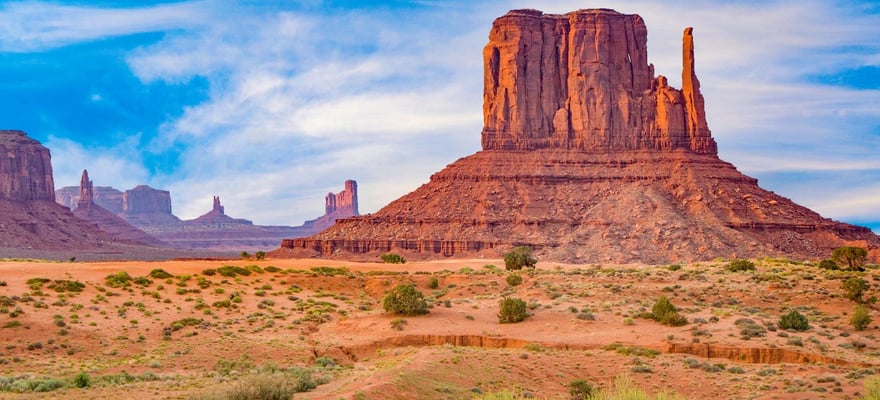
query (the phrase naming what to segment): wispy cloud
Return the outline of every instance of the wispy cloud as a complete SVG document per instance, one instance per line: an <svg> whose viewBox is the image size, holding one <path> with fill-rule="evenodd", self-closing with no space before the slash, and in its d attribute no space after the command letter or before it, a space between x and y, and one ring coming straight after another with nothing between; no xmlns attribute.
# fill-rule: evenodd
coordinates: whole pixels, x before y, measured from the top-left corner
<svg viewBox="0 0 880 400"><path fill-rule="evenodd" d="M46 2L5 2L0 9L0 51L13 52L40 51L79 42L137 33L165 31L195 27L206 21L215 5L207 1L165 4L139 8L104 8L75 5L69 6Z"/></svg>

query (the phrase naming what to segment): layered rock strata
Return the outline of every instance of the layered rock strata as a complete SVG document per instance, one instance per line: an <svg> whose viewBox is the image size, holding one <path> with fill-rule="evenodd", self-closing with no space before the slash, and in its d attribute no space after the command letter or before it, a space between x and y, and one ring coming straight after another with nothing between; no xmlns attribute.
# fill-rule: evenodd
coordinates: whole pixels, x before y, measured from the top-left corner
<svg viewBox="0 0 880 400"><path fill-rule="evenodd" d="M432 176L429 182L371 215L337 220L334 226L309 238L285 240L273 255L336 255L401 251L417 254L450 256L488 250L495 255L518 244L538 248L540 256L559 261L588 262L665 262L706 260L721 257L783 256L803 259L827 256L833 247L848 244L877 249L880 239L868 229L831 220L758 186L756 180L740 173L732 164L720 160L705 117L704 101L695 71L693 29L686 28L683 35L682 89L673 88L647 64L647 32L642 18L603 9L577 11L564 15L547 15L535 10L514 10L494 22L485 51L483 151L459 160Z"/></svg>
<svg viewBox="0 0 880 400"><path fill-rule="evenodd" d="M0 130L0 184L0 198L16 201L54 201L54 186L51 163L51 158L49 150L36 141L28 137L23 131L13 130Z"/></svg>
<svg viewBox="0 0 880 400"><path fill-rule="evenodd" d="M171 198L169 191L152 188L146 185L140 185L123 193L123 212L119 215L129 223L151 234L158 232L180 225L181 220L172 213Z"/></svg>
<svg viewBox="0 0 880 400"><path fill-rule="evenodd" d="M124 204L123 197L123 192L112 187L98 186L93 187L93 202L116 215L122 213ZM67 186L55 191L55 196L56 202L73 210L77 209L80 192L80 186Z"/></svg>

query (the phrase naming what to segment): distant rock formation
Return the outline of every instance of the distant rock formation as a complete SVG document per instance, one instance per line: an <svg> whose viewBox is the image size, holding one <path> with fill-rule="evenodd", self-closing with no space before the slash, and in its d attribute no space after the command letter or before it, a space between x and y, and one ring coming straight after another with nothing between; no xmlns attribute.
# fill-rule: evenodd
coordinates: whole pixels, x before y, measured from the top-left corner
<svg viewBox="0 0 880 400"><path fill-rule="evenodd" d="M708 260L716 258L782 256L809 260L829 255L832 248L846 244L867 247L877 254L880 238L866 228L833 221L758 186L756 180L740 173L734 166L719 159L705 118L704 101L694 67L693 29L687 27L683 34L682 90L669 87L664 76L654 77L654 67L647 62L647 30L641 17L605 9L581 10L563 15L549 15L533 10L515 10L495 20L484 53L484 124L481 151L457 161L432 176L427 184L396 200L374 214L337 220L334 226L308 238L284 240L273 256L338 255L400 251L412 256L473 255L479 251L496 257L513 246L528 245L537 249L541 258L566 262L637 262L658 263Z"/></svg>
<svg viewBox="0 0 880 400"><path fill-rule="evenodd" d="M99 229L95 225L76 217L71 211L55 202L54 184L52 174L51 157L49 151L38 142L26 136L25 132L14 130L0 130L0 258L19 250L80 251L84 250L113 251L115 238Z"/></svg>
<svg viewBox="0 0 880 400"><path fill-rule="evenodd" d="M77 206L73 213L76 216L86 221L96 224L98 228L111 235L115 240L126 243L139 244L157 247L163 247L164 243L133 226L120 217L102 207L94 202L94 192L93 183L89 178L87 170L84 170L81 178L80 193L77 200Z"/></svg>
<svg viewBox="0 0 880 400"><path fill-rule="evenodd" d="M23 131L15 130L0 130L0 183L0 198L16 201L54 201L54 185L52 173L50 152L38 142L28 137Z"/></svg>
<svg viewBox="0 0 880 400"><path fill-rule="evenodd" d="M254 222L244 219L237 219L230 217L225 214L225 209L221 204L219 196L214 196L213 201L213 207L211 211L193 220L184 221L185 224L194 225L212 225L218 228L230 225L245 225L252 226Z"/></svg>
<svg viewBox="0 0 880 400"><path fill-rule="evenodd" d="M171 197L169 191L155 189L145 185L140 185L123 193L123 210L120 216L131 224L151 234L158 232L180 225L182 221L172 213Z"/></svg>
<svg viewBox="0 0 880 400"><path fill-rule="evenodd" d="M115 214L120 214L123 210L124 201L123 200L123 192L112 187L100 186L93 187L93 199L94 203ZM66 206L72 210L76 210L81 188L77 186L68 186L55 190L55 200L60 204Z"/></svg>
<svg viewBox="0 0 880 400"><path fill-rule="evenodd" d="M302 225L308 231L312 232L304 237L319 232L331 226L339 219L359 216L358 205L357 183L353 180L347 180L344 184L345 190L335 194L331 192L325 196L325 214L317 219L307 221Z"/></svg>

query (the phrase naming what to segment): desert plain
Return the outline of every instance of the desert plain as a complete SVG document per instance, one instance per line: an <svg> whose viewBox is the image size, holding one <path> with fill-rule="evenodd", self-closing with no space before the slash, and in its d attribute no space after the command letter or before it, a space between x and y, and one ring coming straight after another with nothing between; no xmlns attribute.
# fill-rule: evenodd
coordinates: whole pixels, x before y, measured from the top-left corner
<svg viewBox="0 0 880 400"><path fill-rule="evenodd" d="M677 265L579 265L539 262L536 269L519 271L523 283L511 287L502 259L450 259L392 264L325 259L203 260L92 262L0 260L0 385L5 385L0 398L33 399L150 398L187 399L220 398L262 379L303 390L293 397L300 399L504 398L567 399L571 381L581 379L597 388L609 388L622 378L651 394L666 390L688 399L787 399L860 398L877 371L878 329L875 323L857 332L850 323L854 302L846 298L841 282L856 275L869 282L868 299L880 276L871 266L864 272L822 270L811 263L780 259L755 259L756 271L728 272L729 259ZM429 314L403 317L383 310L382 298L395 286L411 282L427 298ZM689 323L674 328L645 317L660 296L667 296ZM528 302L528 316L523 322L499 324L499 301L508 296ZM778 327L779 317L795 309L809 319L807 331L787 331Z"/></svg>

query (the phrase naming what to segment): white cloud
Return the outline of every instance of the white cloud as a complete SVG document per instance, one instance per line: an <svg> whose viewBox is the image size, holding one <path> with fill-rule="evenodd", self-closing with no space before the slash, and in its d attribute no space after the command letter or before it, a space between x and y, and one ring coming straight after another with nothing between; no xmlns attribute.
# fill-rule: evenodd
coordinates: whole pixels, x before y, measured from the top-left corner
<svg viewBox="0 0 880 400"><path fill-rule="evenodd" d="M165 4L140 8L102 8L83 6L68 6L45 2L25 1L23 2L6 2L0 9L0 50L10 52L40 51L79 42L136 33L165 31L193 27L202 23L209 10L216 8L219 4L203 1Z"/></svg>
<svg viewBox="0 0 880 400"><path fill-rule="evenodd" d="M56 189L67 186L79 186L83 169L89 170L90 179L98 186L112 186L123 191L139 184L150 183L150 177L148 171L143 167L137 146L139 135L132 135L125 142L119 143L110 148L87 148L80 144L69 139L51 136L42 144L49 149L52 157L53 176Z"/></svg>

